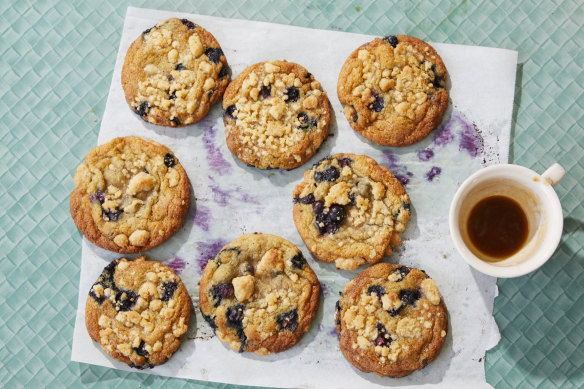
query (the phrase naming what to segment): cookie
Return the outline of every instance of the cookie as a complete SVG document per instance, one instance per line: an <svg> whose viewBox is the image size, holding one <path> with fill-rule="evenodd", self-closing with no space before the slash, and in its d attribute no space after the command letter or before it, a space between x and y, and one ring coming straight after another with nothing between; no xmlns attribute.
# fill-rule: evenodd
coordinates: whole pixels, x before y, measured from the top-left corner
<svg viewBox="0 0 584 389"><path fill-rule="evenodd" d="M308 264L301 251L285 239L273 235L256 233L241 236L225 246L207 265L200 283L199 298L201 312L221 341L228 343L232 349L240 352L247 351L263 355L284 351L296 344L309 328L318 308L319 302L320 285L316 276Z"/></svg>
<svg viewBox="0 0 584 389"><path fill-rule="evenodd" d="M175 127L189 125L201 120L208 112L211 105L220 100L230 80L230 68L219 44L212 34L200 26L186 19L172 18L144 31L132 44L126 54L121 76L122 84L126 100L132 110L146 121L158 125Z"/></svg>
<svg viewBox="0 0 584 389"><path fill-rule="evenodd" d="M147 261L143 255L132 261L125 258L115 260L105 267L101 275L90 289L86 304L85 319L88 332L91 338L100 344L104 351L117 360L139 369L150 368L163 363L168 360L177 349L189 325L191 310L191 302L187 290L178 276L168 267L156 261Z"/></svg>
<svg viewBox="0 0 584 389"><path fill-rule="evenodd" d="M143 252L159 245L171 237L182 225L190 205L190 184L185 171L170 149L158 143L137 137L122 137L115 139L93 149L87 156L84 163L80 164L74 176L75 187L70 197L70 209L74 222L86 238L101 248L121 253Z"/></svg>
<svg viewBox="0 0 584 389"><path fill-rule="evenodd" d="M336 325L341 350L346 359L357 368L365 372L374 372L380 376L401 377L423 368L437 357L444 343L448 329L447 309L434 280L428 277L423 271L405 266L385 263L380 263L365 269L347 284L337 303L336 310Z"/></svg>
<svg viewBox="0 0 584 389"><path fill-rule="evenodd" d="M262 169L278 168L283 169L290 169L300 166L313 156L328 135L331 117L331 109L327 94L323 91L319 82L302 66L284 61L270 61L256 64L247 68L228 85L223 101L225 132L228 147L232 153L244 163Z"/></svg>
<svg viewBox="0 0 584 389"><path fill-rule="evenodd" d="M353 270L364 264L378 263L384 255L391 255L393 246L402 244L398 232L402 232L410 218L410 200L404 188L388 169L377 164L375 160L366 156L351 154L336 154L320 161L304 174L304 181L293 189L293 216L296 227L308 248L317 259L326 262L335 262L336 268Z"/></svg>
<svg viewBox="0 0 584 389"><path fill-rule="evenodd" d="M342 67L338 80L337 91L340 102L344 105L344 113L352 128L366 138L381 145L394 146L407 146L423 139L440 124L448 105L448 92L446 88L447 71L440 57L432 47L419 39L403 35L378 38L361 46L351 54Z"/></svg>

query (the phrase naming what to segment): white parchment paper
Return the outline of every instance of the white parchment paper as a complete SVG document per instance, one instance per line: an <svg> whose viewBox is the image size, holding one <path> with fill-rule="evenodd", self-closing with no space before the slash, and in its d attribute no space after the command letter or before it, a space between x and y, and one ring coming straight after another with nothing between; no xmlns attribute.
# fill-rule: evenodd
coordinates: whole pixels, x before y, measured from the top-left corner
<svg viewBox="0 0 584 389"><path fill-rule="evenodd" d="M484 368L485 351L497 344L500 336L492 314L494 298L497 294L496 279L479 273L470 268L455 251L449 235L447 218L449 203L459 184L471 173L487 165L507 162L516 70L517 52L501 49L433 43L448 68L451 101L441 126L423 141L406 148L392 148L375 145L356 134L346 121L336 95L336 81L342 65L352 50L375 37L365 35L190 14L128 8L113 77L98 139L99 144L119 136L135 135L155 140L171 148L186 170L191 181L195 199L182 229L163 245L147 253L148 258L169 264L181 277L190 293L196 312L182 346L167 363L143 372L155 374L246 385L311 388L414 387L436 384L445 387L486 386ZM404 242L387 261L424 269L437 282L449 311L450 329L440 357L424 369L404 378L390 379L360 372L347 362L340 352L334 328L334 307L339 292L358 272L336 271L333 265L313 260L297 232L292 219L292 188L301 181L303 172L324 156L340 152L349 152L368 155L389 168L404 183L412 203L412 217L403 236ZM311 161L292 171L263 171L246 166L237 160L226 148L220 103L216 104L205 119L193 125L180 128L157 127L141 120L126 104L121 86L120 76L125 54L132 41L146 29L170 17L187 18L209 30L220 42L235 77L247 66L264 60L283 59L301 64L316 76L329 96L334 112L331 135ZM242 234L256 231L275 234L290 240L302 250L323 285L320 308L310 330L296 346L282 353L266 356L234 352L216 338L198 311L198 284L206 261L214 256L222 246ZM88 336L84 321L85 301L90 288L106 265L120 255L102 250L83 239L79 297L71 360L131 371L136 371L110 358Z"/></svg>

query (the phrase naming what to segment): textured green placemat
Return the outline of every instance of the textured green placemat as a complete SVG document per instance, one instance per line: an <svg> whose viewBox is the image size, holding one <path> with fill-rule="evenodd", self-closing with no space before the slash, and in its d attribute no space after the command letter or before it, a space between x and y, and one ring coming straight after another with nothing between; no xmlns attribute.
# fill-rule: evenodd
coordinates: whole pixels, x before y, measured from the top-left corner
<svg viewBox="0 0 584 389"><path fill-rule="evenodd" d="M503 336L500 344L486 355L487 381L497 388L534 387L584 387L584 173L583 88L584 6L581 1L486 2L430 2L298 1L273 4L267 1L107 1L85 3L64 0L49 2L2 2L0 11L0 200L0 387L61 387L65 386L112 387L193 387L218 388L224 385L151 376L69 362L79 276L80 236L69 216L68 196L73 186L72 175L78 163L96 143L100 117L103 112L127 5L155 8L372 34L404 33L437 42L484 45L519 50L519 60L511 160L541 172L554 161L561 162L569 174L556 188L563 205L565 220L564 234L559 249L548 263L533 274L516 279L499 280L501 295L495 301L495 316Z"/></svg>

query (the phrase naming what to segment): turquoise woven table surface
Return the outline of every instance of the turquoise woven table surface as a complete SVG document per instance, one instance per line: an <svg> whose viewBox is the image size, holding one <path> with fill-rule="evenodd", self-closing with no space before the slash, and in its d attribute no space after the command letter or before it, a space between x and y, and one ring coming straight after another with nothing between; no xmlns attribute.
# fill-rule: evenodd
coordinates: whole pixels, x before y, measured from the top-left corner
<svg viewBox="0 0 584 389"><path fill-rule="evenodd" d="M81 236L69 216L68 198L73 186L72 174L89 150L95 146L120 39L127 5L379 35L403 33L436 42L489 46L519 51L510 161L543 172L552 162L560 162L569 173L556 187L564 211L564 231L559 248L548 263L534 273L516 279L499 279L500 296L495 300L494 315L502 333L500 344L486 354L486 381L497 388L584 388L584 115L584 5L581 1L479 2L427 2L301 1L272 3L267 1L106 1L86 3L62 1L0 3L0 197L0 387L186 387L219 388L227 385L129 373L70 361L80 270Z"/></svg>

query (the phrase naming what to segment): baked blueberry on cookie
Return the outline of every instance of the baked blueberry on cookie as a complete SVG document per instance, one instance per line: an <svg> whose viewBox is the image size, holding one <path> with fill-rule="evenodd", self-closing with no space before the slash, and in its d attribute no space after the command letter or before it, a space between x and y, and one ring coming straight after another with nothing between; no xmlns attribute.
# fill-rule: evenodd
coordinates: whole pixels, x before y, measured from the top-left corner
<svg viewBox="0 0 584 389"><path fill-rule="evenodd" d="M319 301L320 285L316 276L308 264L301 251L285 239L272 235L255 233L241 236L225 246L221 250L207 265L200 283L199 296L200 308L204 318L215 331L221 341L228 343L231 348L240 352L247 351L262 355L283 351L295 345L310 328L311 323L317 312Z"/></svg>
<svg viewBox="0 0 584 389"><path fill-rule="evenodd" d="M440 124L448 103L448 92L446 88L447 71L440 57L432 47L419 39L403 35L378 38L361 46L351 54L342 67L338 80L337 91L340 102L344 105L344 113L352 128L366 138L378 144L390 146L406 146L421 140Z"/></svg>
<svg viewBox="0 0 584 389"><path fill-rule="evenodd" d="M126 100L132 110L146 121L158 125L175 127L188 125L197 122L207 114L211 105L220 100L230 79L230 69L220 46L213 35L200 26L186 19L172 18L144 31L132 44L126 54L121 76L122 84Z"/></svg>
<svg viewBox="0 0 584 389"><path fill-rule="evenodd" d="M178 276L168 267L156 261L147 261L143 255L132 261L125 258L115 260L105 267L102 273L90 289L86 304L85 317L87 329L91 338L100 344L104 351L117 360L139 369L151 368L167 361L178 348L189 324L191 309L191 302L187 290Z"/></svg>
<svg viewBox="0 0 584 389"><path fill-rule="evenodd" d="M182 225L190 205L190 184L185 171L172 151L163 145L137 137L124 137L115 139L93 149L87 156L84 163L80 164L74 176L75 188L70 197L70 211L76 225L86 238L98 246L108 250L123 253L143 252L161 244L172 236Z"/></svg>
<svg viewBox="0 0 584 389"><path fill-rule="evenodd" d="M363 372L374 372L381 376L401 377L423 368L437 357L444 343L448 328L447 310L434 280L428 277L423 271L405 266L385 263L380 263L365 269L354 279L347 284L337 303L336 312L336 324L341 350L348 361Z"/></svg>
<svg viewBox="0 0 584 389"><path fill-rule="evenodd" d="M328 134L331 117L331 109L327 94L323 91L319 82L302 66L284 61L270 61L256 64L247 68L228 85L223 101L225 130L227 144L231 152L244 163L262 169L278 168L283 169L290 169L300 166L314 155Z"/></svg>
<svg viewBox="0 0 584 389"><path fill-rule="evenodd" d="M364 264L371 264L379 262L383 256L392 254L392 247L402 244L398 232L402 232L410 218L410 200L404 188L388 169L377 164L375 160L366 156L351 154L336 154L320 161L304 174L304 181L293 189L293 216L296 227L308 248L317 259L326 262L335 262L337 268L353 270Z"/></svg>

